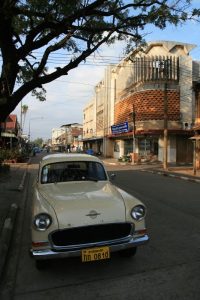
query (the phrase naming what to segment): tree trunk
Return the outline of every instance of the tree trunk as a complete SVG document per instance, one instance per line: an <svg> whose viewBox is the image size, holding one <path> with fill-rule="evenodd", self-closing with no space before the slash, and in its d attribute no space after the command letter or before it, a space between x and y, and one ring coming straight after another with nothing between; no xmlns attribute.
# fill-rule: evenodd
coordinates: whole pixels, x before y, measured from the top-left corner
<svg viewBox="0 0 200 300"><path fill-rule="evenodd" d="M0 122L4 122L8 116L8 115L12 113L12 111L16 108L17 104L21 101L20 100L18 101L12 97L7 97L3 96L3 98L1 95L0 100ZM17 101L14 101L15 100Z"/></svg>

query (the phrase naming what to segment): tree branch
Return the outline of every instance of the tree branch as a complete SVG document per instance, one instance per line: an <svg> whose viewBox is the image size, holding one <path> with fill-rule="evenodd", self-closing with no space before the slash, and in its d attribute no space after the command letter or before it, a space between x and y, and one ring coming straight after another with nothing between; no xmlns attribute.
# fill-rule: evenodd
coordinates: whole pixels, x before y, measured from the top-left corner
<svg viewBox="0 0 200 300"><path fill-rule="evenodd" d="M36 88L40 85L41 86L59 78L60 77L67 74L69 70L71 70L75 68L83 61L89 56L93 53L103 44L108 40L113 33L114 32L111 32L99 42L92 48L89 48L82 52L82 54L80 55L72 61L72 59L69 63L69 64L62 68L56 68L58 69L54 72L50 74L45 75L36 79L35 78L21 86L18 90L13 93L13 97L17 99L21 98L28 94L31 91Z"/></svg>
<svg viewBox="0 0 200 300"><path fill-rule="evenodd" d="M50 54L51 53L58 50L62 48L71 37L73 33L72 31L71 33L70 33L58 43L52 46L49 46L45 51L40 64L35 73L34 76L35 77L39 76L43 71L48 60L48 58Z"/></svg>

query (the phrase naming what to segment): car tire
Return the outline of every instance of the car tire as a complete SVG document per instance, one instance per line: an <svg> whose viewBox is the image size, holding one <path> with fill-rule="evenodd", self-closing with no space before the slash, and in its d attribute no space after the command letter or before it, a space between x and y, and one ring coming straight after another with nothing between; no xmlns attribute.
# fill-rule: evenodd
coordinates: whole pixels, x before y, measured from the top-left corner
<svg viewBox="0 0 200 300"><path fill-rule="evenodd" d="M131 257L135 255L137 251L137 247L133 247L135 248L131 248L120 251L120 256L125 257Z"/></svg>
<svg viewBox="0 0 200 300"><path fill-rule="evenodd" d="M40 270L44 270L47 266L47 261L45 260L36 260L35 263L37 269Z"/></svg>

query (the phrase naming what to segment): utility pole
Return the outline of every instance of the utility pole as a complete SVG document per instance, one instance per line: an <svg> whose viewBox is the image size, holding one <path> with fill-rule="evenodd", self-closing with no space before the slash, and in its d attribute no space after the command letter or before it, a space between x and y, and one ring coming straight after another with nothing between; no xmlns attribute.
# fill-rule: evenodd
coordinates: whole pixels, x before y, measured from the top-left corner
<svg viewBox="0 0 200 300"><path fill-rule="evenodd" d="M164 130L163 147L163 166L164 170L167 170L168 164L168 107L167 90L167 80L164 85Z"/></svg>
<svg viewBox="0 0 200 300"><path fill-rule="evenodd" d="M29 121L29 128L28 137L30 143L31 135L31 122L32 120L36 120L43 119L43 117L32 117L34 118L30 118Z"/></svg>
<svg viewBox="0 0 200 300"><path fill-rule="evenodd" d="M133 148L132 161L132 165L136 164L135 163L135 118L136 116L134 104L133 103L132 114L133 129Z"/></svg>
<svg viewBox="0 0 200 300"><path fill-rule="evenodd" d="M163 166L164 170L167 170L168 166L168 99L167 95L168 85L168 60L167 58L164 62L164 76L165 80L164 87L164 121L163 144Z"/></svg>
<svg viewBox="0 0 200 300"><path fill-rule="evenodd" d="M195 177L197 172L196 159L196 145L197 141L195 137L195 135L192 139L191 137L193 144L193 174Z"/></svg>
<svg viewBox="0 0 200 300"><path fill-rule="evenodd" d="M21 100L20 113L20 139L22 135L22 102Z"/></svg>

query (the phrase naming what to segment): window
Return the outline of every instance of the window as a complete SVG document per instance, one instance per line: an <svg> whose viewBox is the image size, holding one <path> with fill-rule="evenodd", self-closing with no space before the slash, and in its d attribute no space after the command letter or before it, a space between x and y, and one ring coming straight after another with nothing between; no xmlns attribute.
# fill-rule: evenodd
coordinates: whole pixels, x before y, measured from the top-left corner
<svg viewBox="0 0 200 300"><path fill-rule="evenodd" d="M128 155L133 152L133 140L125 140L124 143L124 154L127 155Z"/></svg>
<svg viewBox="0 0 200 300"><path fill-rule="evenodd" d="M41 182L42 184L51 183L65 182L72 181L85 181L89 180L100 181L107 180L107 178L103 165L97 162L77 161L71 162L62 162L50 164L43 167L41 175Z"/></svg>

